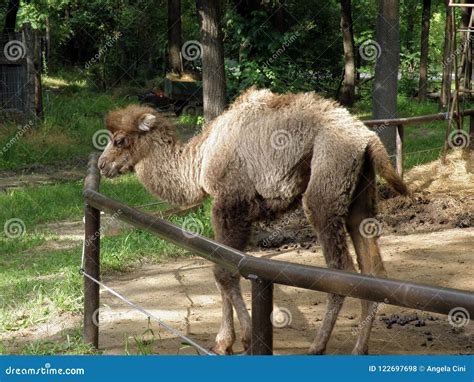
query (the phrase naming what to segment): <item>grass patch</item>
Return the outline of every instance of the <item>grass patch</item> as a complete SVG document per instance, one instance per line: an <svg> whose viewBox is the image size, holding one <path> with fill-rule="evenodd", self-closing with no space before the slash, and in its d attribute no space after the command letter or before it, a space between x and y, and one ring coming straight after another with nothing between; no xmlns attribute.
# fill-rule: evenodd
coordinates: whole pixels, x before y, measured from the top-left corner
<svg viewBox="0 0 474 382"><path fill-rule="evenodd" d="M69 219L81 219L83 215L83 208L84 204L82 196L83 184L82 180L57 184L16 188L0 194L0 223L4 224L8 219L17 218L23 221L28 232L37 225ZM138 181L134 175L130 174L116 179L104 179L101 183L101 192L111 197L130 205L141 205L153 203L157 201ZM166 207L166 205L154 205L153 210Z"/></svg>
<svg viewBox="0 0 474 382"><path fill-rule="evenodd" d="M3 256L0 257L0 332L13 332L50 321L66 312L80 313L83 302L83 280L79 273L82 249L80 244L69 250L51 250L44 245L50 242L57 242L60 238L55 235L35 233L36 224L45 220L56 220L64 214L62 202L47 204L48 208L41 215L45 219L37 217L34 208L39 201L36 197L40 195L45 198L54 196L51 187L65 187L65 190L75 190L76 184L32 187L18 190L29 203L22 203L22 215L30 228L19 238L0 238L0 246ZM187 255L186 251L160 239L150 233L133 229L114 236L104 236L101 241L101 265L102 273L121 272L138 266L144 262L159 262L166 258ZM132 177L123 177L104 184L102 188L107 195L115 196L128 204L147 203L155 201ZM60 341L40 341L19 350L27 354L89 354L86 346L74 336L64 338ZM212 236L212 230L209 218L210 200L199 209L182 216L169 217L172 222L186 227L191 222L202 235ZM67 216L82 217L82 200L78 199L80 205L71 207ZM14 207L19 199L0 199L0 206ZM154 206L155 210L163 205Z"/></svg>
<svg viewBox="0 0 474 382"><path fill-rule="evenodd" d="M28 355L35 355L39 356L48 355L75 355L79 354L84 355L95 355L101 353L91 346L86 344L82 340L82 333L80 329L75 329L66 333L65 333L60 340L51 341L47 340L43 341L36 341L29 344L21 351L21 354Z"/></svg>
<svg viewBox="0 0 474 382"><path fill-rule="evenodd" d="M57 77L44 77L44 119L40 121L33 121L35 126L25 128L25 132L18 137L18 129L26 126L27 124L20 125L13 123L0 124L0 147L10 147L4 151L0 150L0 169L12 169L33 164L43 164L65 160L80 156L85 156L94 149L92 142L92 136L98 130L103 128L103 118L108 111L115 108L124 106L134 101L124 97L115 97L109 94L97 92L77 75L63 73Z"/></svg>
<svg viewBox="0 0 474 382"><path fill-rule="evenodd" d="M404 167L406 171L415 166L430 162L437 159L441 152L445 139L447 124L449 122L445 121L429 122L417 125L405 126L404 149ZM402 96L398 96L398 117L409 117L434 114L441 112L437 103L430 101L420 103L414 99ZM359 102L352 108L351 112L359 117L363 119L372 119L371 109L372 107L371 100L364 100ZM464 122L466 129L469 122L467 117ZM465 109L472 108L473 105L466 104Z"/></svg>

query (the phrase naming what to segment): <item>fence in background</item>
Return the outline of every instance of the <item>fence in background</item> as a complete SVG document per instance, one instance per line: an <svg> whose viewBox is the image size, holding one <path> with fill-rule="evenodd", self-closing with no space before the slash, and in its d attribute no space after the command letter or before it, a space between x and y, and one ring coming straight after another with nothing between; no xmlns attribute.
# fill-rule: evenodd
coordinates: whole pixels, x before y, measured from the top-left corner
<svg viewBox="0 0 474 382"><path fill-rule="evenodd" d="M449 113L438 113L434 114L413 117L390 119L368 120L361 121L368 127L376 131L389 126L397 126L396 156L395 161L397 173L401 176L403 176L404 134L404 127L428 122L433 122L446 120L448 123ZM470 109L459 112L461 124L462 127L464 117L469 117L469 130L466 134L470 149L474 150L474 109ZM444 154L448 148L449 130L447 125ZM454 116L457 117L457 112L453 112Z"/></svg>
<svg viewBox="0 0 474 382"><path fill-rule="evenodd" d="M41 73L42 51L42 40L38 32L32 29L29 24L25 24L21 32L10 33L5 35L0 35L0 110L5 113L19 114L26 118L30 118L33 116L41 116L43 111L42 98Z"/></svg>
<svg viewBox="0 0 474 382"><path fill-rule="evenodd" d="M252 334L251 355L268 355L273 353L273 335L271 317L273 306L273 285L278 284L335 294L443 314L449 314L453 309L462 307L474 318L474 294L467 291L417 284L398 280L381 278L325 268L301 265L251 256L199 235L185 231L180 227L126 205L99 192L100 174L97 166L98 154L91 154L84 187L85 213L85 238L83 266L84 280L84 340L98 348L99 340L99 325L97 313L100 305L99 293L100 267L100 211L105 211L138 228L149 231L166 240L199 256L240 274L252 282Z"/></svg>

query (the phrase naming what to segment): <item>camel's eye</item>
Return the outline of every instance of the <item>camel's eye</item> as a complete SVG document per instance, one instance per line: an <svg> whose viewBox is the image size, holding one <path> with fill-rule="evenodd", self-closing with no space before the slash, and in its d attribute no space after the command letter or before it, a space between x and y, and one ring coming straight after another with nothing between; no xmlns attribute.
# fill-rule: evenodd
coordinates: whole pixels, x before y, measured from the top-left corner
<svg viewBox="0 0 474 382"><path fill-rule="evenodd" d="M114 142L114 145L119 148L125 147L127 142L127 139L124 137L113 140L115 141Z"/></svg>

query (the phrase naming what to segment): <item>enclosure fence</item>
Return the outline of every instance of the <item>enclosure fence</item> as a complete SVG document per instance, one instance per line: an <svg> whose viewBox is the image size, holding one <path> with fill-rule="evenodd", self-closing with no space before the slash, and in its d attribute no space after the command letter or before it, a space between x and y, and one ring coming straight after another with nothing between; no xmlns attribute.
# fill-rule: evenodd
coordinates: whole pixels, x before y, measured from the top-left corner
<svg viewBox="0 0 474 382"><path fill-rule="evenodd" d="M19 32L4 34L0 34L0 111L10 113L19 114L29 118L42 116L43 111L41 78L43 43L43 39L38 31L31 28L30 24L25 24Z"/></svg>
<svg viewBox="0 0 474 382"><path fill-rule="evenodd" d="M100 282L100 212L104 211L134 226L148 231L180 247L242 276L252 282L252 333L250 355L273 355L273 326L271 320L273 308L273 285L278 284L329 293L393 305L449 315L454 310L461 308L472 317L474 316L474 293L462 290L419 284L386 278L382 278L337 270L296 264L281 261L255 257L216 242L206 237L186 231L182 228L167 221L143 212L99 193L100 174L97 166L98 154L94 153L90 157L84 188L85 212L85 235L82 272L84 276L84 341L98 348L99 342L99 324L97 315L100 305L99 290L101 286L147 316L158 321L162 326L187 342L202 354L211 354L207 349L163 323L160 319ZM442 115L429 116L433 120L444 119ZM389 121L374 121L374 126L378 123L393 123ZM470 110L468 115L474 115L474 110Z"/></svg>

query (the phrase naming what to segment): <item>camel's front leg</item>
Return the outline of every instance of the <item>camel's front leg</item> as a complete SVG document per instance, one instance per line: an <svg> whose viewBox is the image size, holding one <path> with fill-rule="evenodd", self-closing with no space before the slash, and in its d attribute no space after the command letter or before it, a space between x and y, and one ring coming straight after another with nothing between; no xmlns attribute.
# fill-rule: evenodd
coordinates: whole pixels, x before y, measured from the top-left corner
<svg viewBox="0 0 474 382"><path fill-rule="evenodd" d="M229 271L219 266L214 266L214 275L222 295L223 301L223 314L221 327L216 339L216 346L213 348L221 354L232 354L232 346L235 337L233 324L232 307L235 308L241 327L241 337L245 353L250 349L251 341L251 320L242 296L240 285L240 275ZM234 199L220 199L218 198L213 205L212 214L212 220L216 241L239 250L245 250L251 231L251 226L248 216L248 203ZM229 300L231 305L229 308Z"/></svg>
<svg viewBox="0 0 474 382"><path fill-rule="evenodd" d="M225 355L233 355L232 347L235 341L235 335L233 315L233 310L231 301L228 295L225 290L227 288L221 284L218 277L216 275L216 280L218 288L221 292L222 304L222 312L221 325L218 333L216 337L216 343L212 349L216 354ZM218 272L217 265L214 272Z"/></svg>
<svg viewBox="0 0 474 382"><path fill-rule="evenodd" d="M218 354L223 354L228 355L233 354L232 346L235 341L235 336L232 306L235 308L240 322L244 352L249 350L251 342L251 320L241 293L240 286L240 276L232 273L218 266L214 266L214 273L219 290L220 288L222 299L222 317L220 329L216 337L216 344L212 350Z"/></svg>

